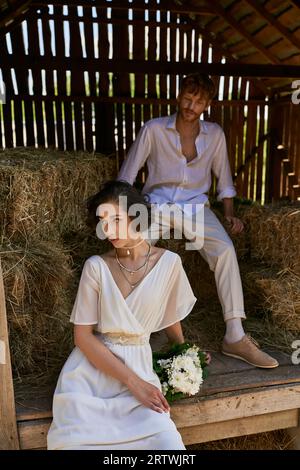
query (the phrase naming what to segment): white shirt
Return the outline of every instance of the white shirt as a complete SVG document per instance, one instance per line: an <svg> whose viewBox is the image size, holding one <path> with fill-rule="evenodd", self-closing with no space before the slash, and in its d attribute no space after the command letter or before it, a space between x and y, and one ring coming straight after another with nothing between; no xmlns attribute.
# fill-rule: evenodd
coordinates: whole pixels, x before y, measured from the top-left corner
<svg viewBox="0 0 300 470"><path fill-rule="evenodd" d="M217 188L218 200L234 197L237 193L233 184L230 166L228 158L225 136L221 127L216 123L200 120L200 131L195 141L197 156L188 163L182 151L179 133L176 129L176 113L170 116L156 118L146 122L139 132L135 141L132 145L120 169L117 179L128 181L131 185L135 182L137 173L147 160L148 176L142 191L143 195L147 194L151 203L157 204L170 203L178 204L184 209L183 204L192 204L192 213L196 204L205 204L208 200L208 194L211 184L211 170L218 179ZM190 212L190 207L186 211Z"/></svg>

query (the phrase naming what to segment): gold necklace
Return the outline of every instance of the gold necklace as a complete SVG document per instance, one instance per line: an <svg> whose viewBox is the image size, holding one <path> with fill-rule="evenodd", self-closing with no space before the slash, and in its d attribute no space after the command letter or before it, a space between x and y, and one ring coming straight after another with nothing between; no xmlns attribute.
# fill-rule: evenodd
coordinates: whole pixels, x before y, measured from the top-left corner
<svg viewBox="0 0 300 470"><path fill-rule="evenodd" d="M126 249L126 253L129 257L130 253L130 249L132 249L140 245L144 240L143 238L135 245L133 245L129 247L125 247L122 249Z"/></svg>
<svg viewBox="0 0 300 470"><path fill-rule="evenodd" d="M132 275L137 272L141 270L146 264L149 260L151 249L151 245L147 240L148 246L148 253L147 253L145 262L138 268L136 270L127 268L127 267L123 265L119 259L117 252L117 248L115 251L115 256L120 268L122 268L128 272Z"/></svg>
<svg viewBox="0 0 300 470"><path fill-rule="evenodd" d="M133 284L128 280L125 274L122 270L120 265L119 264L119 268L123 276L129 285L130 285L131 289L131 290L135 288L144 278L146 274L148 267L149 260L148 258L145 268L145 270L141 279L137 282Z"/></svg>

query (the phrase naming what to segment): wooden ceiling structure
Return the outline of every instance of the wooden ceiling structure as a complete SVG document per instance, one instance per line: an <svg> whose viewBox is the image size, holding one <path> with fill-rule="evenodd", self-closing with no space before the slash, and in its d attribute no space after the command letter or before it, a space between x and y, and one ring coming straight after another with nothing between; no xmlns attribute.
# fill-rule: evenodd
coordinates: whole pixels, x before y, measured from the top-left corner
<svg viewBox="0 0 300 470"><path fill-rule="evenodd" d="M74 1L54 0L50 3L41 1L0 0L0 67L7 90L7 98L14 108L15 130L12 124L12 111L8 105L3 112L2 137L0 112L0 147L6 146L39 145L54 146L68 150L84 150L111 153L116 150L119 165L143 121L176 110L176 79L182 75L200 70L210 74L220 87L220 77L224 77L222 98L216 100L209 115L203 116L219 123L224 129L228 143L231 167L240 195L258 200L271 200L286 197L296 200L300 195L300 106L291 106L292 82L300 79L300 0L88 0ZM27 23L28 46L26 51L21 22ZM63 22L69 23L69 40L65 35ZM80 21L84 24L85 40L81 40ZM11 38L11 51L4 38L8 32ZM129 26L132 28L132 52L130 52ZM266 104L268 108L267 130L264 121ZM27 78L32 72L33 94ZM68 72L72 77L70 94L68 90ZM95 23L100 24L99 33L95 38ZM134 94L129 75L134 75ZM87 94L85 85L87 76L90 93ZM95 49L96 41L101 51L97 56ZM268 162L263 160L267 144ZM13 82L12 75L14 72L18 90ZM55 25L54 32L49 27L51 21ZM78 12L78 6L82 7L82 17ZM159 77L159 93L157 89L157 77ZM148 35L148 47L144 44ZM70 51L66 53L68 40ZM116 129L110 124L117 122ZM244 113L245 104L249 111ZM96 76L99 71L102 79Z"/></svg>
<svg viewBox="0 0 300 470"><path fill-rule="evenodd" d="M186 16L186 22L196 25L201 30L204 37L214 46L220 49L230 64L202 64L203 70L214 75L236 75L261 78L267 92L272 93L276 91L290 91L291 80L300 78L300 0L189 0L162 0L155 6L147 6L142 0L132 3L132 7L137 11L151 10L167 11ZM100 0L84 0L77 2L57 0L50 2L44 2L37 0L0 0L0 36L10 31L26 19L32 10L49 4L53 5L84 6L100 6L108 3ZM123 0L113 4L115 10L126 10L131 4ZM135 73L140 64L130 64L130 71ZM177 69L169 64L168 73L174 73ZM190 72L195 68L191 63ZM153 65L148 63L149 71Z"/></svg>

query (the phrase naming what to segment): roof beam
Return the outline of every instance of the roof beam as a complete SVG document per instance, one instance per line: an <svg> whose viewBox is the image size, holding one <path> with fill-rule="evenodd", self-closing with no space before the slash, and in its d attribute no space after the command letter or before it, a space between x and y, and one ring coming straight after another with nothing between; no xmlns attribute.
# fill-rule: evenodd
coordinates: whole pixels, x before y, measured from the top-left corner
<svg viewBox="0 0 300 470"><path fill-rule="evenodd" d="M291 0L292 5L293 4L300 9L300 0Z"/></svg>
<svg viewBox="0 0 300 470"><path fill-rule="evenodd" d="M297 48L300 49L300 41L284 26L258 2L253 0L243 0L247 3L262 17L273 27L284 36L284 38Z"/></svg>
<svg viewBox="0 0 300 470"><path fill-rule="evenodd" d="M125 72L129 73L166 74L179 74L177 75L199 72L199 67L202 72L214 75L252 77L275 77L300 78L300 66L261 64L225 63L197 63L188 61L180 62L161 61L115 60L111 59L105 60L81 58L75 61L71 58L64 58L64 60L59 60L56 58L48 58L42 57L34 58L27 56L20 57L16 63L15 58L10 56L4 57L0 56L1 66L16 69L39 69L43 68L46 70L58 69L63 70L81 70L90 71L99 70L99 71L119 73Z"/></svg>
<svg viewBox="0 0 300 470"><path fill-rule="evenodd" d="M115 2L115 1L111 3L106 1L100 0L95 2L91 2L88 0L82 0L79 2L70 1L70 2L59 0L52 0L50 3L55 6L61 6L66 5L72 7L83 6L86 8L90 8L94 7L101 8L111 8L115 10L125 10L132 9L136 11L147 11L145 10L165 12L170 11L173 13L183 14L204 15L215 15L214 11L209 7L194 7L196 6L186 7L183 3L183 6L168 0L164 0L159 4L155 5L151 5L143 3L139 4L141 5L135 3L131 4L123 1ZM42 7L46 4L37 0L33 2L35 7Z"/></svg>
<svg viewBox="0 0 300 470"><path fill-rule="evenodd" d="M14 23L15 18L17 20L19 16L23 15L28 11L29 7L32 2L32 0L28 1L25 1L12 3L8 8L4 10L2 14L0 16L0 31L2 27L3 28L8 28L10 24Z"/></svg>
<svg viewBox="0 0 300 470"><path fill-rule="evenodd" d="M247 40L247 42L257 49L267 60L274 64L281 64L280 60L270 52L256 39L241 26L237 20L218 4L220 3L213 0L213 1L210 0L210 5L215 11L218 15L225 19L227 23L231 25L239 34Z"/></svg>
<svg viewBox="0 0 300 470"><path fill-rule="evenodd" d="M222 44L226 42L220 33L215 33L209 29L205 25L205 27L200 24L197 20L194 20L189 17L187 19L188 23L192 25L197 33L205 36L209 43L213 46L214 50L226 57L226 61L230 63L240 63L238 59L233 55L231 51L222 45ZM263 84L261 80L253 78L251 81L256 88L261 90L265 95L268 95L269 91L267 87Z"/></svg>

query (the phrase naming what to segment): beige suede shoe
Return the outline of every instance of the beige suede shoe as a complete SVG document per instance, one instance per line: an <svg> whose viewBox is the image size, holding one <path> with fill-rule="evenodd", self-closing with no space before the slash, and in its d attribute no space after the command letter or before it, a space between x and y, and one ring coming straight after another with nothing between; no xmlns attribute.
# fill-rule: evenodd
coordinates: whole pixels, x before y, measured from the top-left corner
<svg viewBox="0 0 300 470"><path fill-rule="evenodd" d="M265 368L274 368L279 365L278 361L259 349L259 345L251 336L246 334L242 339L234 343L227 343L223 338L222 347L222 354L239 359L248 363L256 367Z"/></svg>

